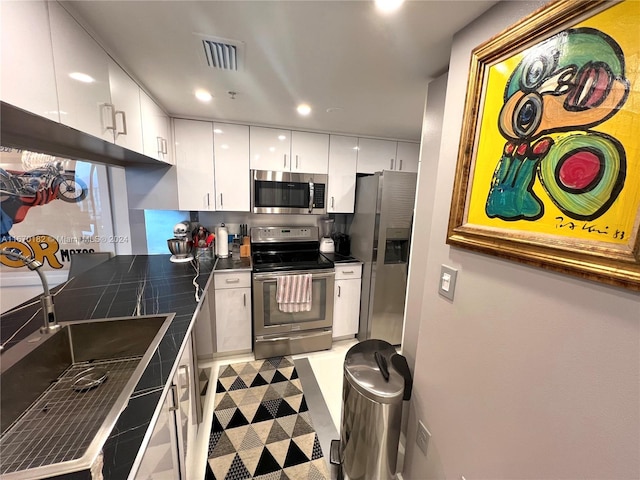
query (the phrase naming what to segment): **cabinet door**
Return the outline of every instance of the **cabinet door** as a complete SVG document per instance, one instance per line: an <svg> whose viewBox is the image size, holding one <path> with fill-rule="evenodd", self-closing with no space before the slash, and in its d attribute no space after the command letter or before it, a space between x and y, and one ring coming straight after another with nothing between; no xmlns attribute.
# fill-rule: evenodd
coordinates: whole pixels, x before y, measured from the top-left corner
<svg viewBox="0 0 640 480"><path fill-rule="evenodd" d="M353 213L355 202L356 173L358 149L358 138L353 137L330 135L329 158L329 169L327 203L328 201L327 213Z"/></svg>
<svg viewBox="0 0 640 480"><path fill-rule="evenodd" d="M114 142L114 112L111 102L107 54L67 12L56 2L48 2L49 7L52 45L61 123L110 142Z"/></svg>
<svg viewBox="0 0 640 480"><path fill-rule="evenodd" d="M200 310L194 327L195 335L194 334L197 355L198 359L208 359L212 358L215 351L215 328L214 319L212 315L214 311L214 303L215 293L211 286L201 301Z"/></svg>
<svg viewBox="0 0 640 480"><path fill-rule="evenodd" d="M417 173L418 169L419 156L420 148L420 144L416 143L402 142L397 142L396 166L396 170L400 171L415 172Z"/></svg>
<svg viewBox="0 0 640 480"><path fill-rule="evenodd" d="M361 278L348 280L339 280L335 281L335 297L334 310L333 331L332 336L335 338L350 335L354 335L358 334L360 303Z"/></svg>
<svg viewBox="0 0 640 480"><path fill-rule="evenodd" d="M143 142L143 150L145 155L167 163L172 164L172 159L171 150L169 147L169 118L161 108L141 89L140 96Z"/></svg>
<svg viewBox="0 0 640 480"><path fill-rule="evenodd" d="M291 165L291 131L270 128L250 126L250 168L260 170L285 171L290 171Z"/></svg>
<svg viewBox="0 0 640 480"><path fill-rule="evenodd" d="M192 348L192 340L190 335L185 341L186 345L179 362L178 369L174 377L177 393L176 423L177 427L178 449L181 462L181 474L184 479L197 478L193 471L195 466L196 450L195 452L198 424L196 402L200 400L197 398L198 392L196 381L195 366Z"/></svg>
<svg viewBox="0 0 640 480"><path fill-rule="evenodd" d="M2 61L0 89L0 98L5 102L54 121L60 122L58 107L47 2L42 1L20 2L2 2L0 20L0 53Z"/></svg>
<svg viewBox="0 0 640 480"><path fill-rule="evenodd" d="M178 192L178 202L179 210L214 210L214 171L213 148L213 132L212 123L200 121L174 119L176 169Z"/></svg>
<svg viewBox="0 0 640 480"><path fill-rule="evenodd" d="M248 212L250 208L250 182L249 159L249 126L214 123L213 137L215 172L215 189L216 193L215 210L220 211L239 211Z"/></svg>
<svg viewBox="0 0 640 480"><path fill-rule="evenodd" d="M291 172L328 174L329 142L329 135L325 134L314 133L293 131L291 135Z"/></svg>
<svg viewBox="0 0 640 480"><path fill-rule="evenodd" d="M215 291L216 297L216 321L217 353L244 350L249 350L252 348L251 327L251 288L235 288L231 289L219 289Z"/></svg>
<svg viewBox="0 0 640 480"><path fill-rule="evenodd" d="M396 156L397 142L377 139L359 138L358 147L358 151L357 172L371 174L385 170L394 170Z"/></svg>
<svg viewBox="0 0 640 480"><path fill-rule="evenodd" d="M179 479L183 478L180 468L180 457L175 412L177 408L177 400L175 396L175 387L173 383L166 395L159 415L146 448L143 453L142 459L134 478L138 480L156 480Z"/></svg>
<svg viewBox="0 0 640 480"><path fill-rule="evenodd" d="M109 79L111 98L115 111L115 142L116 144L139 153L144 154L142 137L142 127L140 103L140 88L113 60L109 59L108 63Z"/></svg>

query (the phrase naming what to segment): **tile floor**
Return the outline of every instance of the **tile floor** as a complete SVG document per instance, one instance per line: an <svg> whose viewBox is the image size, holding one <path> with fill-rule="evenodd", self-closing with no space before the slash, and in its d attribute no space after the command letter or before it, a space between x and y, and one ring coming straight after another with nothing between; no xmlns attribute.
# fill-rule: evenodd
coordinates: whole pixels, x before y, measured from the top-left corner
<svg viewBox="0 0 640 480"><path fill-rule="evenodd" d="M303 358L308 359L327 406L336 429L339 433L340 429L342 396L343 368L344 358L350 347L357 343L357 339L335 341L331 350L301 354L292 356L293 360ZM215 385L219 371L221 365L243 362L254 361L253 353L219 358L199 363L200 369L209 368L210 385ZM205 478L205 468L208 450L209 433L207 428L200 428L193 457L190 456L195 465L202 465L202 475L197 478ZM214 395L207 395L203 410L203 426L211 425L213 419Z"/></svg>

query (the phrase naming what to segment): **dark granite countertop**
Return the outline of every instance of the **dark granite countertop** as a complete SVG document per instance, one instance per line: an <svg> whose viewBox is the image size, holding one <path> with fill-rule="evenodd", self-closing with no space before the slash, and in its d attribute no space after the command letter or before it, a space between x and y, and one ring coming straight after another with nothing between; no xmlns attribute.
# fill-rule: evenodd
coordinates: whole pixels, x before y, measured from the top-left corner
<svg viewBox="0 0 640 480"><path fill-rule="evenodd" d="M185 340L193 325L199 305L196 299L196 290L201 297L214 267L215 259L204 259L197 263L171 263L168 255L129 255L117 256L78 276L52 290L58 322L81 320L175 313L175 317L133 392L128 405L119 417L103 448L104 459L103 478L110 480L127 478L161 397ZM6 350L39 329L42 323L42 315L38 298L19 306L0 316L0 342ZM58 479L91 479L91 474L86 471L54 477Z"/></svg>
<svg viewBox="0 0 640 480"><path fill-rule="evenodd" d="M217 258L214 269L215 272L224 271L229 271L246 270L251 271L253 266L252 264L251 257L234 257L233 256L226 258Z"/></svg>

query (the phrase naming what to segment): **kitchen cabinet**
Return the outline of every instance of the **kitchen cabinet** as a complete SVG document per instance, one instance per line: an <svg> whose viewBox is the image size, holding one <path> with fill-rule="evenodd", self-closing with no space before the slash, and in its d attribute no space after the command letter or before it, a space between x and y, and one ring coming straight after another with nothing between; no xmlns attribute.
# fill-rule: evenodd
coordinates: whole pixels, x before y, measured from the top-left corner
<svg viewBox="0 0 640 480"><path fill-rule="evenodd" d="M113 107L114 143L122 147L139 153L144 154L142 135L142 125L140 101L140 88L118 64L110 58L108 62L109 81L111 100Z"/></svg>
<svg viewBox="0 0 640 480"><path fill-rule="evenodd" d="M328 166L329 136L330 135L250 126L250 168L260 170L328 174Z"/></svg>
<svg viewBox="0 0 640 480"><path fill-rule="evenodd" d="M216 349L217 353L248 351L252 349L251 300L251 271L216 273L214 275L215 289L215 315Z"/></svg>
<svg viewBox="0 0 640 480"><path fill-rule="evenodd" d="M358 144L358 138L345 136L331 135L329 146L329 166L328 174L329 176L327 194L327 213L353 213L355 204L356 170L357 166Z"/></svg>
<svg viewBox="0 0 640 480"><path fill-rule="evenodd" d="M417 172L419 155L419 144L408 142L399 142L386 140L365 138L359 138L358 151L357 172L369 174L385 170Z"/></svg>
<svg viewBox="0 0 640 480"><path fill-rule="evenodd" d="M420 143L415 143L397 141L396 166L397 171L417 172L418 168L420 148Z"/></svg>
<svg viewBox="0 0 640 480"><path fill-rule="evenodd" d="M291 172L307 173L328 174L329 143L329 135L325 134L305 132L293 131L291 135Z"/></svg>
<svg viewBox="0 0 640 480"><path fill-rule="evenodd" d="M107 54L58 2L48 2L56 85L61 123L112 143L114 138L113 111L111 100Z"/></svg>
<svg viewBox="0 0 640 480"><path fill-rule="evenodd" d="M249 126L218 123L213 123L213 141L215 173L215 210L220 211L231 211L246 212L250 211L249 131Z"/></svg>
<svg viewBox="0 0 640 480"><path fill-rule="evenodd" d="M2 63L0 70L0 98L5 102L56 122L60 122L54 68L53 54L47 2L41 1L29 2L3 2L0 18L0 52Z"/></svg>
<svg viewBox="0 0 640 480"><path fill-rule="evenodd" d="M178 119L174 119L175 159L178 196L178 209L200 211L215 210L214 194L214 159L213 128L211 122Z"/></svg>
<svg viewBox="0 0 640 480"><path fill-rule="evenodd" d="M172 155L172 149L169 148L170 141L169 136L170 127L169 126L170 121L168 116L145 91L140 90L140 98L142 125L143 145L144 155L148 156L169 164L173 164Z"/></svg>
<svg viewBox="0 0 640 480"><path fill-rule="evenodd" d="M196 404L198 400L194 372L194 362L191 335L185 341L185 347L183 353L178 362L177 370L161 403L160 411L146 447L141 453L142 457L138 470L133 478L138 479L150 480L179 479L184 480L195 478L194 474L195 442L197 435L197 423Z"/></svg>
<svg viewBox="0 0 640 480"><path fill-rule="evenodd" d="M216 344L215 329L215 295L213 278L212 277L200 302L200 309L196 319L194 334L196 350L198 360L208 360L214 357Z"/></svg>
<svg viewBox="0 0 640 480"><path fill-rule="evenodd" d="M354 336L358 333L359 323L362 264L359 263L335 264L335 283L333 331L332 335L334 339L349 336Z"/></svg>

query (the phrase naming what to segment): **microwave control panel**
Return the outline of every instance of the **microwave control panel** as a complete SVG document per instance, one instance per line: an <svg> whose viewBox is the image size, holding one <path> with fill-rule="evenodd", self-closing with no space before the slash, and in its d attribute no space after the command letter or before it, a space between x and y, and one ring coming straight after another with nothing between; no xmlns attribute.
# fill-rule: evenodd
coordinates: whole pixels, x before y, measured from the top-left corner
<svg viewBox="0 0 640 480"><path fill-rule="evenodd" d="M314 192L313 207L316 208L321 208L319 209L325 208L325 190L326 184L314 184Z"/></svg>

